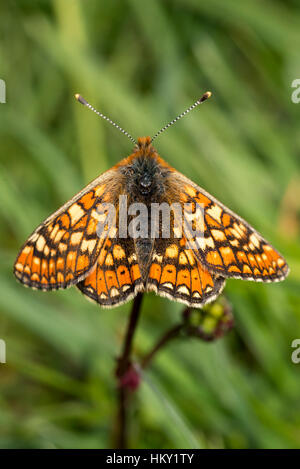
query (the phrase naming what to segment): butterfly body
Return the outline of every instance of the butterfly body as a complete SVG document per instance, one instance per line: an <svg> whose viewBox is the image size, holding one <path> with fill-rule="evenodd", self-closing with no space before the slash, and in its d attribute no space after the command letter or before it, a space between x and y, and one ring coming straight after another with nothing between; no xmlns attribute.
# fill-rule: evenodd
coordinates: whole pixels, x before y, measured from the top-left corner
<svg viewBox="0 0 300 469"><path fill-rule="evenodd" d="M168 178L173 170L166 162L161 159L153 146L152 146L150 137L142 137L138 139L138 143L132 155L120 162L117 166L123 176L121 192L125 194L128 201L128 205L135 204L144 204L147 209L147 218L141 221L146 232L145 236L141 236L133 240L134 247L138 261L139 267L144 288L147 288L147 280L149 272L149 268L154 247L154 239L151 235L151 204L160 204L163 202L168 202ZM130 222L130 218L126 220L126 224Z"/></svg>
<svg viewBox="0 0 300 469"><path fill-rule="evenodd" d="M141 291L151 291L194 307L200 307L218 296L224 287L226 278L234 278L270 282L284 279L289 270L285 260L264 238L241 218L219 202L201 188L167 164L158 154L153 145L150 137L139 138L132 154L96 179L37 228L21 249L14 266L14 272L18 280L27 286L44 290L54 290L75 285L89 298L106 307L118 305L127 301ZM179 222L170 210L170 233L164 237L164 223L159 217L154 219L152 208L163 204L170 206L176 204L189 207L180 223L188 227L178 237ZM146 207L146 215L138 221L143 235L131 236L129 228L134 221L134 203ZM202 231L194 233L192 217L196 205L202 208L198 218L202 219ZM115 225L111 227L106 223L108 202L116 208ZM125 197L128 210L125 217L119 197ZM106 231L98 231L99 222L106 226Z"/></svg>

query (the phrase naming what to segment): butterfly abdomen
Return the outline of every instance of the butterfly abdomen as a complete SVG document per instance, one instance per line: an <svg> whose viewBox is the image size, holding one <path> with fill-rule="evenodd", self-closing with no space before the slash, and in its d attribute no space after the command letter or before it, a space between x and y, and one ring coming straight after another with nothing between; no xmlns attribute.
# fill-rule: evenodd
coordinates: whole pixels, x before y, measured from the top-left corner
<svg viewBox="0 0 300 469"><path fill-rule="evenodd" d="M149 271L149 267L151 262L153 247L153 241L154 240L149 237L147 238L138 238L134 240L135 242L135 246L138 262L140 267L141 275L144 284L145 284L148 276Z"/></svg>

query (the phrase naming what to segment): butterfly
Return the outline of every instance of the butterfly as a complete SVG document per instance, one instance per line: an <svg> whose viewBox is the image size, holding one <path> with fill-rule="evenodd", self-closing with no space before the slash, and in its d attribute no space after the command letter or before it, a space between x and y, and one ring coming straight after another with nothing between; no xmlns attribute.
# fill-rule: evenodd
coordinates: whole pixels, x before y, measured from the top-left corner
<svg viewBox="0 0 300 469"><path fill-rule="evenodd" d="M281 281L288 275L289 268L284 258L249 224L196 184L173 168L160 157L153 145L153 140L168 127L211 96L211 92L207 92L189 108L160 130L153 138L143 137L135 141L131 135L94 108L81 95L75 95L77 100L111 123L132 140L135 144L132 154L98 177L42 223L28 239L21 249L14 264L14 273L17 279L26 286L44 291L62 289L75 285L84 295L104 307L112 307L126 302L141 292L151 292L184 303L192 307L202 307L205 303L213 301L222 292L227 278L272 282ZM149 228L140 236L128 236L127 227L135 221L133 211L125 221L120 201L121 196L126 198L126 203L131 207L136 204L147 208L163 204L189 208L183 212L183 218L178 218L172 211L169 219L171 228L167 236L162 236L165 228L163 221L156 217L155 227L157 236L150 235ZM152 212L146 212L146 216L139 221L140 229L153 222ZM194 229L196 204L201 210L195 218L201 219L201 230ZM109 223L109 206L114 208L114 223ZM186 230L181 230L183 222Z"/></svg>

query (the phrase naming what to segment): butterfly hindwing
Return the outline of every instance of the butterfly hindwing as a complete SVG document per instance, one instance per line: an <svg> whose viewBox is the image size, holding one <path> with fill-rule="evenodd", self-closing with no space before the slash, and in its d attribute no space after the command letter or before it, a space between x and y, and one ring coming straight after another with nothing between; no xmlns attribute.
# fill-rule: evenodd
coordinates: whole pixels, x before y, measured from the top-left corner
<svg viewBox="0 0 300 469"><path fill-rule="evenodd" d="M118 305L128 301L140 291L144 290L144 286L142 280L140 270L134 248L134 244L132 239L120 239L116 236L115 238L107 240L102 248L96 264L93 269L84 280L76 285L82 293L102 306L106 307L110 307Z"/></svg>
<svg viewBox="0 0 300 469"><path fill-rule="evenodd" d="M201 263L197 258L192 250L188 248L187 244L183 237L181 240L173 238L172 240L165 240L159 239L155 243L146 287L148 291L154 291L159 295L181 302L193 307L199 307L214 300L220 294L224 287L226 281L222 277L209 272Z"/></svg>
<svg viewBox="0 0 300 469"><path fill-rule="evenodd" d="M102 203L109 202L113 196L111 188L116 186L116 178L115 171L110 170L94 181L40 225L29 238L21 249L14 266L14 272L18 280L30 287L45 290L53 290L67 287L76 283L87 274L96 262L105 239L97 234L97 225L100 217L106 217L101 211Z"/></svg>
<svg viewBox="0 0 300 469"><path fill-rule="evenodd" d="M198 234L188 236L189 246L205 267L210 271L225 277L232 277L250 280L270 282L283 280L287 276L289 269L285 260L266 240L245 221L180 173L175 172L172 177L174 183L179 189L181 204L197 204L201 208L200 213L202 229ZM189 230L189 220L185 219L188 232Z"/></svg>

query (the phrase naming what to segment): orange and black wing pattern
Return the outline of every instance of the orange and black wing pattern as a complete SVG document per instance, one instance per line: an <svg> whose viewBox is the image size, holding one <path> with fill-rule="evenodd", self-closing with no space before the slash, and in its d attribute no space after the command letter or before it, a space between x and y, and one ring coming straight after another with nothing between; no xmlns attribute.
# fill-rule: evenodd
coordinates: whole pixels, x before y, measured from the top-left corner
<svg viewBox="0 0 300 469"><path fill-rule="evenodd" d="M100 252L107 238L107 234L100 236L96 229L100 220L105 220L106 213L101 213L102 204L111 201L114 196L110 190L116 186L116 178L115 171L111 170L99 177L40 225L29 238L20 251L14 266L14 274L19 281L29 287L44 290L53 290L70 286L76 283L86 276L96 263Z"/></svg>
<svg viewBox="0 0 300 469"><path fill-rule="evenodd" d="M178 187L178 191L181 205L187 204L191 211L190 215L192 219L192 213L196 204L200 209L199 216L201 229L190 234L186 233L188 244L203 266L209 271L226 278L230 277L257 281L274 282L283 280L289 274L289 268L284 258L255 230L245 221L180 173L174 172L172 176L173 184ZM186 211L185 223L188 231L191 226L188 211Z"/></svg>
<svg viewBox="0 0 300 469"><path fill-rule="evenodd" d="M220 276L209 272L196 257L194 252L188 246L187 242L184 238L180 239L175 239L169 240L158 240L154 245L146 288L147 291L153 291L161 296L184 303L192 307L199 307L214 300L220 294L224 287L226 281Z"/></svg>
<svg viewBox="0 0 300 469"><path fill-rule="evenodd" d="M112 239L107 239L100 252L96 265L84 280L77 284L80 291L89 298L104 307L110 307L121 304L131 299L140 291L144 291L144 285L142 281L140 270L134 248L134 243L132 239L119 239L117 236Z"/></svg>

